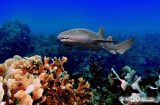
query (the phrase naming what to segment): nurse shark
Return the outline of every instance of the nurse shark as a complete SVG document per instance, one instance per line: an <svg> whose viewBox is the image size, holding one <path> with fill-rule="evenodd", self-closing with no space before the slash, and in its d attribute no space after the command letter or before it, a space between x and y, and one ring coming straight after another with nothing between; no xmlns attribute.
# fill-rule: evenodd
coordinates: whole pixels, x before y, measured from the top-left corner
<svg viewBox="0 0 160 105"><path fill-rule="evenodd" d="M85 29L80 29L82 28L68 30L60 33L57 37L63 44L65 46L78 46L88 48L95 51L95 50L104 49L108 50L110 53L115 54L117 53L122 54L130 48L134 42L135 38L136 37L134 37L130 39L125 41L118 44L113 44L113 43L118 41L116 40L112 40L112 36L110 36L106 39L105 40L104 29L102 25L101 28L100 28L98 33L96 33L92 31Z"/></svg>

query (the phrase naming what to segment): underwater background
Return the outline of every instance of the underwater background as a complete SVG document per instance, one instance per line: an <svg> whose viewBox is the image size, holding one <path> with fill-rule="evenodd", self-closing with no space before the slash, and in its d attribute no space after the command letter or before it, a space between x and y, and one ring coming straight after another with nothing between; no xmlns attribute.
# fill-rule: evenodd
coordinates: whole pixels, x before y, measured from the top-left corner
<svg viewBox="0 0 160 105"><path fill-rule="evenodd" d="M159 79L159 74L157 70L159 70L160 62L160 0L0 0L0 63L4 63L6 59L13 58L14 55L18 55L24 57L28 57L38 55L42 57L46 56L51 58L64 56L68 58L68 61L64 65L65 70L70 74L70 77L74 79L77 78L82 77L91 84L91 89L97 89L98 92L92 91L95 97L90 104L94 104L98 105L102 103L105 104L114 104L114 102L119 102L118 98L117 91L111 91L115 85L109 85L108 80L106 79L111 72L111 68L114 68L117 72L121 70L119 74L122 80L123 79L126 72L123 74L125 68L122 70L122 68L126 67L130 68L130 73L133 69L136 73L136 75L140 76L142 80L146 80L151 83L142 83L141 88L143 87L146 93L146 86L153 84ZM92 51L88 49L79 47L68 47L62 46L62 43L57 39L57 35L61 32L71 29L76 28L83 28L91 30L97 32L102 25L104 28L106 39L110 34L113 38L113 40L118 40L121 42L136 36L136 39L132 47L122 55L118 54L114 55L105 50ZM130 95L131 92L128 94L121 90L120 90L119 94L124 94ZM116 75L112 71L113 77ZM109 87L106 91L104 87ZM49 64L53 63L50 60ZM149 80L152 78L154 80ZM157 90L160 88L158 86Z"/></svg>

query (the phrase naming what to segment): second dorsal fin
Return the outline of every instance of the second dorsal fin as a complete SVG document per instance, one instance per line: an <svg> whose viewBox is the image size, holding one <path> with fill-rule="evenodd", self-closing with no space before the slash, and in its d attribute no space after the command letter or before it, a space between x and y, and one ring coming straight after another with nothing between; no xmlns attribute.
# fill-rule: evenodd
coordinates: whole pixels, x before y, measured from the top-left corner
<svg viewBox="0 0 160 105"><path fill-rule="evenodd" d="M111 34L106 40L109 41L113 41L112 38ZM110 42L110 44L113 44L113 42Z"/></svg>

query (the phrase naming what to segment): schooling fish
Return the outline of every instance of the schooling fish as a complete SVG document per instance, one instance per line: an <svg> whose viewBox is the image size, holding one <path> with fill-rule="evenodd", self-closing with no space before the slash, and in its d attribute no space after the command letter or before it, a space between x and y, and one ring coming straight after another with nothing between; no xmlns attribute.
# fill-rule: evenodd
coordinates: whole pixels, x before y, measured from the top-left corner
<svg viewBox="0 0 160 105"><path fill-rule="evenodd" d="M104 34L104 30L103 25L99 30L99 32L97 33L94 32L86 29L73 29L66 31L63 32L58 35L57 38L62 42L64 46L79 46L91 49L91 50L95 50L104 49L108 50L110 53L115 54L117 53L122 54L131 47L135 39L135 37L132 38L128 40L118 44L113 44L113 42L117 42L116 40L112 40L112 38L110 35L106 40Z"/></svg>

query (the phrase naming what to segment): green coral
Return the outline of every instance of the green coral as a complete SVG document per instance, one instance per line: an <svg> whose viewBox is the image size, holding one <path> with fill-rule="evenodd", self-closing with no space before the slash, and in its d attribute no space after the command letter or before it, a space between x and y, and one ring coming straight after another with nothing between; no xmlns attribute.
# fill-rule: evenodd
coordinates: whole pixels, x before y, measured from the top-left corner
<svg viewBox="0 0 160 105"><path fill-rule="evenodd" d="M19 105L17 104L21 101L17 99L16 99L16 105Z"/></svg>
<svg viewBox="0 0 160 105"><path fill-rule="evenodd" d="M122 68L122 71L129 72L131 72L131 68L128 66L126 66Z"/></svg>
<svg viewBox="0 0 160 105"><path fill-rule="evenodd" d="M110 97L106 99L103 101L107 104L114 104L112 103L113 99Z"/></svg>
<svg viewBox="0 0 160 105"><path fill-rule="evenodd" d="M109 104L110 104L110 105L114 103L115 102L113 102L115 98L116 100L118 96L116 95L118 94L114 94L110 91L108 91L108 98L103 100L105 102L103 103Z"/></svg>

